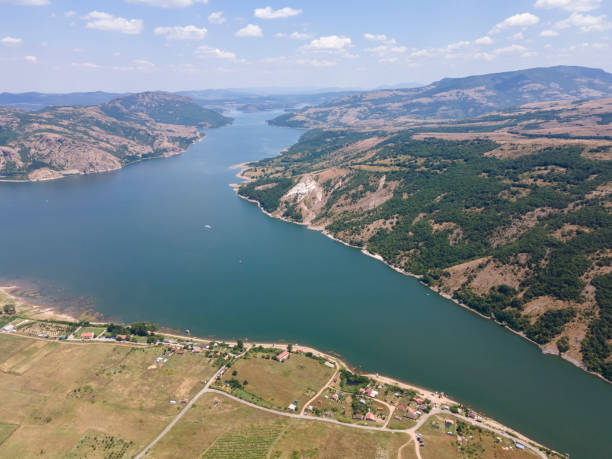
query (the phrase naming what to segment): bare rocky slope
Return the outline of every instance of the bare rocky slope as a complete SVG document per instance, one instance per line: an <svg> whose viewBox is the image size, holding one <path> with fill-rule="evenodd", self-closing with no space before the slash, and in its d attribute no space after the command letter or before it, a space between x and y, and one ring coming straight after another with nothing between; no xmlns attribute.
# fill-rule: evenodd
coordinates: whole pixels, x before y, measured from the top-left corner
<svg viewBox="0 0 612 459"><path fill-rule="evenodd" d="M0 177L5 180L49 180L73 174L85 174L115 170L133 162L148 158L172 156L181 153L192 143L202 137L200 129L220 126L232 121L218 113L201 107L186 97L150 92L119 97L101 105L89 106L52 106L36 112L31 112L0 106Z"/></svg>
<svg viewBox="0 0 612 459"><path fill-rule="evenodd" d="M612 99L577 102L569 101L530 104L515 110L460 121L434 122L422 121L387 128L315 129L304 134L298 143L279 156L250 164L243 174L251 180L240 187L239 194L260 203L261 207L273 216L319 229L344 242L367 251L399 270L419 276L430 287L481 314L491 318L540 345L547 352L559 353L575 364L612 379Z"/></svg>

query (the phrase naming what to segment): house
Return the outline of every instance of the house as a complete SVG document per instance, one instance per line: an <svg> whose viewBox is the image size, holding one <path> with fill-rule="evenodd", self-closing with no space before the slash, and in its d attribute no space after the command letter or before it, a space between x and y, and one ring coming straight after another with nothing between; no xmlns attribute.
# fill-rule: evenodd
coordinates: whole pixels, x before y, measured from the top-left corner
<svg viewBox="0 0 612 459"><path fill-rule="evenodd" d="M417 417L418 417L416 413L411 411L407 411L403 416L406 418L413 420L417 419Z"/></svg>
<svg viewBox="0 0 612 459"><path fill-rule="evenodd" d="M405 411L405 407L403 405L399 405L397 408L397 410L401 411Z"/></svg>
<svg viewBox="0 0 612 459"><path fill-rule="evenodd" d="M94 333L92 332L81 333L81 339L93 339L94 337Z"/></svg>
<svg viewBox="0 0 612 459"><path fill-rule="evenodd" d="M415 400L418 405L422 405L424 402L425 401L421 398L416 398Z"/></svg>
<svg viewBox="0 0 612 459"><path fill-rule="evenodd" d="M370 412L368 412L365 417L366 420L368 421L375 422L375 418L373 414Z"/></svg>
<svg viewBox="0 0 612 459"><path fill-rule="evenodd" d="M339 398L337 394L333 394L331 397L334 401L338 401Z"/></svg>
<svg viewBox="0 0 612 459"><path fill-rule="evenodd" d="M368 395L372 398L376 398L378 394L378 391L374 390L371 390L369 394Z"/></svg>
<svg viewBox="0 0 612 459"><path fill-rule="evenodd" d="M364 416L362 414L358 413L354 415L353 414L353 419L359 420L363 420L364 418Z"/></svg>
<svg viewBox="0 0 612 459"><path fill-rule="evenodd" d="M471 411L473 412L470 412L468 416L473 419L476 419L477 416L475 412Z"/></svg>
<svg viewBox="0 0 612 459"><path fill-rule="evenodd" d="M122 334L118 334L120 335L116 335L115 339L118 341L123 341L127 340L127 336Z"/></svg>
<svg viewBox="0 0 612 459"><path fill-rule="evenodd" d="M454 421L452 419L446 418L445 421L445 425L454 425Z"/></svg>
<svg viewBox="0 0 612 459"><path fill-rule="evenodd" d="M293 404L293 403L289 405L288 408L291 411L296 411L296 407L297 408L295 404Z"/></svg>
<svg viewBox="0 0 612 459"><path fill-rule="evenodd" d="M176 353L180 355L184 354L185 352L185 351L181 349L180 351L179 349Z"/></svg>
<svg viewBox="0 0 612 459"><path fill-rule="evenodd" d="M362 393L366 392L367 391L363 388L359 388L359 392Z"/></svg>
<svg viewBox="0 0 612 459"><path fill-rule="evenodd" d="M521 443L517 443L516 442L515 447L520 450L524 450L524 445L520 444Z"/></svg>
<svg viewBox="0 0 612 459"><path fill-rule="evenodd" d="M275 360L282 362L288 358L289 356L289 351L285 350L286 351L283 351L275 357Z"/></svg>
<svg viewBox="0 0 612 459"><path fill-rule="evenodd" d="M331 368L335 368L335 365L331 362L327 361L326 360L325 365Z"/></svg>

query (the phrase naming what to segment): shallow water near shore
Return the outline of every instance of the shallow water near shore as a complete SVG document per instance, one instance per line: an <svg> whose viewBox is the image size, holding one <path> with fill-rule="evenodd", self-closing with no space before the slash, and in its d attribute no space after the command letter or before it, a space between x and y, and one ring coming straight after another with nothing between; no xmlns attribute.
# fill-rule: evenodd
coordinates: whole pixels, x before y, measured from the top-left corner
<svg viewBox="0 0 612 459"><path fill-rule="evenodd" d="M206 138L178 157L142 162L113 173L74 177L46 183L0 183L0 278L32 282L65 298L86 297L103 315L127 322L147 320L203 336L257 340L287 340L337 352L352 365L444 392L527 435L575 458L612 457L610 410L612 406L612 387L555 356L541 354L539 349L508 331L461 308L379 262L312 230L266 217L255 205L237 197L228 184L237 181L231 165L275 155L296 141L301 131L265 125L274 113L239 114L232 126L208 131Z"/></svg>

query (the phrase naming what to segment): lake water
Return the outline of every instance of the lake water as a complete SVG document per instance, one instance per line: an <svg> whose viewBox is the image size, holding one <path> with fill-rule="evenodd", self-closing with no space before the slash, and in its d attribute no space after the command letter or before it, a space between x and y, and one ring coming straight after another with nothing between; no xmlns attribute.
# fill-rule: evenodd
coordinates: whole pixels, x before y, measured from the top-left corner
<svg viewBox="0 0 612 459"><path fill-rule="evenodd" d="M143 162L113 173L31 184L0 184L0 278L34 281L61 290L66 297L88 297L100 313L125 321L153 321L202 336L214 335L225 338L246 337L253 341L282 339L337 352L353 365L442 391L556 449L581 458L612 457L611 386L555 357L542 355L536 347L496 325L457 306L372 259L306 228L267 218L255 205L238 198L228 185L237 180L229 165L273 156L297 140L300 131L266 126L271 113L240 114L233 125L208 132L206 138L179 157Z"/></svg>

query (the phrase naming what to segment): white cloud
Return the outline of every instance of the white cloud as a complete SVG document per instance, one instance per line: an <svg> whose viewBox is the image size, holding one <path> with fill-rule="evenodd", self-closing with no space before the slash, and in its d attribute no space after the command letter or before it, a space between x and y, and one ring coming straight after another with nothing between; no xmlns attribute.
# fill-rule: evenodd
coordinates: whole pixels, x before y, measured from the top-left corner
<svg viewBox="0 0 612 459"><path fill-rule="evenodd" d="M0 43L5 46L18 46L22 44L23 40L20 38L13 37L9 36L3 37L5 38L0 39Z"/></svg>
<svg viewBox="0 0 612 459"><path fill-rule="evenodd" d="M304 65L314 67L331 67L336 65L337 63L333 61L328 60L310 59L299 59L295 62L300 65Z"/></svg>
<svg viewBox="0 0 612 459"><path fill-rule="evenodd" d="M391 44L395 44L396 40L392 38L387 37L385 34L376 34L364 33L364 38L369 41L382 42L382 43Z"/></svg>
<svg viewBox="0 0 612 459"><path fill-rule="evenodd" d="M519 41L524 40L524 36L523 32L518 32L516 33L509 38L512 40L517 40Z"/></svg>
<svg viewBox="0 0 612 459"><path fill-rule="evenodd" d="M559 8L564 10L571 11L582 12L591 11L599 8L601 4L601 0L537 0L535 6L536 8L547 9Z"/></svg>
<svg viewBox="0 0 612 459"><path fill-rule="evenodd" d="M128 19L117 17L107 13L98 11L92 11L83 18L88 21L86 25L87 28L105 31L113 31L125 34L138 34L142 32L143 28L143 21L140 19Z"/></svg>
<svg viewBox="0 0 612 459"><path fill-rule="evenodd" d="M77 63L73 62L72 64L71 62L71 67L77 68L90 69L96 69L101 67L100 65L90 62Z"/></svg>
<svg viewBox="0 0 612 459"><path fill-rule="evenodd" d="M232 60L236 60L237 58L236 54L232 52L222 50L218 48L214 48L206 45L203 45L198 47L195 51L196 57L203 58L210 58L210 57L222 59Z"/></svg>
<svg viewBox="0 0 612 459"><path fill-rule="evenodd" d="M493 40L488 36L484 36L475 40L475 44L480 45L489 45L493 43Z"/></svg>
<svg viewBox="0 0 612 459"><path fill-rule="evenodd" d="M494 50L493 53L497 55L516 54L523 54L528 52L527 48L521 45L514 44L512 45Z"/></svg>
<svg viewBox="0 0 612 459"><path fill-rule="evenodd" d="M294 9L289 7L285 7L280 9L274 10L269 6L264 7L266 8L256 8L254 11L254 16L261 19L280 19L287 18L298 15L302 13L302 9Z"/></svg>
<svg viewBox="0 0 612 459"><path fill-rule="evenodd" d="M612 24L607 21L607 16L605 15L596 16L590 15L582 15L584 14L573 12L570 17L555 24L556 28L561 29L572 27L578 27L582 32L603 31L612 28Z"/></svg>
<svg viewBox="0 0 612 459"><path fill-rule="evenodd" d="M261 27L257 25L252 24L248 24L248 25L237 31L235 35L238 37L262 37L263 33Z"/></svg>
<svg viewBox="0 0 612 459"><path fill-rule="evenodd" d="M11 4L27 6L44 6L50 4L49 0L0 0L0 4L2 3L7 4Z"/></svg>
<svg viewBox="0 0 612 459"><path fill-rule="evenodd" d="M541 37L555 37L559 35L559 33L553 30L547 29L549 30L543 30L540 34Z"/></svg>
<svg viewBox="0 0 612 459"><path fill-rule="evenodd" d="M407 52L408 48L404 46L396 46L381 45L374 47L370 48L366 48L365 51L371 54L377 55L379 57L383 57L394 54L401 54Z"/></svg>
<svg viewBox="0 0 612 459"><path fill-rule="evenodd" d="M133 64L135 69L141 71L150 71L154 69L156 65L146 60L141 59L137 59L132 61Z"/></svg>
<svg viewBox="0 0 612 459"><path fill-rule="evenodd" d="M482 52L478 52L480 53L476 53L474 56L475 59L480 59L488 61L490 61L494 60L496 56L494 54L490 53Z"/></svg>
<svg viewBox="0 0 612 459"><path fill-rule="evenodd" d="M64 12L64 17L69 18L74 16L78 13L75 12L77 11L71 10Z"/></svg>
<svg viewBox="0 0 612 459"><path fill-rule="evenodd" d="M226 22L223 11L212 12L208 17L208 19L209 23L214 24L222 24Z"/></svg>
<svg viewBox="0 0 612 459"><path fill-rule="evenodd" d="M203 27L199 28L193 25L188 25L186 26L158 27L154 29L154 34L164 36L168 40L203 40L207 34L207 29Z"/></svg>
<svg viewBox="0 0 612 459"><path fill-rule="evenodd" d="M332 35L318 38L311 41L307 48L317 50L342 50L351 46L352 42L350 38L342 36Z"/></svg>
<svg viewBox="0 0 612 459"><path fill-rule="evenodd" d="M468 41L461 41L459 42L458 42L447 45L446 50L449 51L453 51L458 49L463 48L470 45L470 42Z"/></svg>
<svg viewBox="0 0 612 459"><path fill-rule="evenodd" d="M126 0L130 3L139 4L163 8L182 8L189 7L197 3L208 3L208 0Z"/></svg>
<svg viewBox="0 0 612 459"><path fill-rule="evenodd" d="M498 33L506 29L516 27L526 27L534 25L539 22L539 17L536 16L530 13L522 13L520 14L516 14L507 18L503 21L497 24L491 29L490 33L493 34Z"/></svg>
<svg viewBox="0 0 612 459"><path fill-rule="evenodd" d="M287 38L297 40L306 40L311 38L311 35L307 33L297 32L297 31L289 34L285 33L279 33L275 34L276 39L277 38Z"/></svg>
<svg viewBox="0 0 612 459"><path fill-rule="evenodd" d="M37 58L36 56L28 55L29 56L24 56L24 60L31 63L35 63L37 62Z"/></svg>

